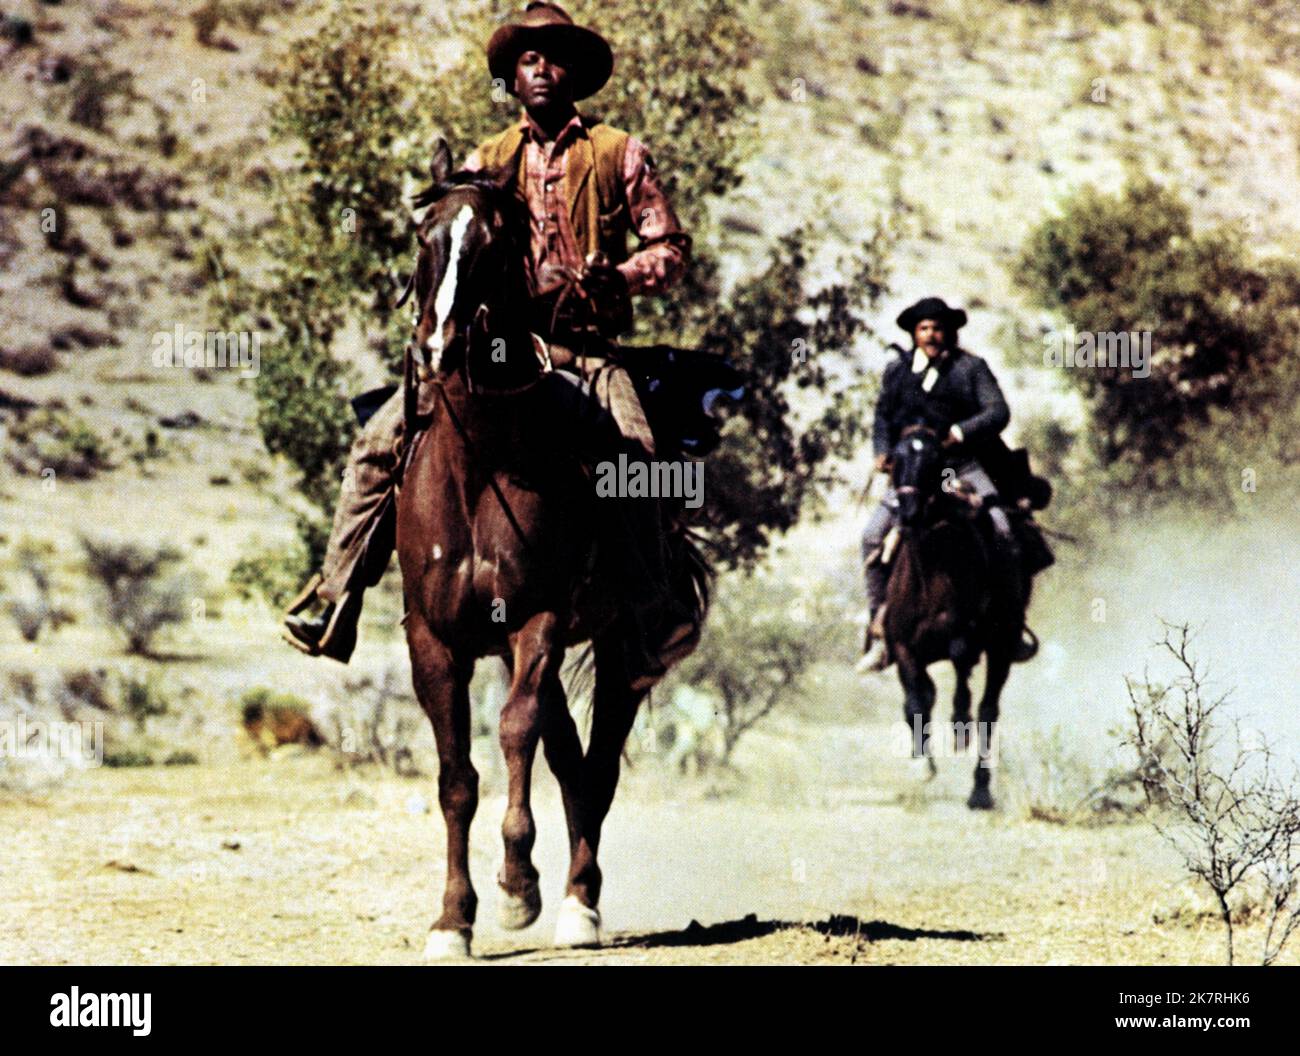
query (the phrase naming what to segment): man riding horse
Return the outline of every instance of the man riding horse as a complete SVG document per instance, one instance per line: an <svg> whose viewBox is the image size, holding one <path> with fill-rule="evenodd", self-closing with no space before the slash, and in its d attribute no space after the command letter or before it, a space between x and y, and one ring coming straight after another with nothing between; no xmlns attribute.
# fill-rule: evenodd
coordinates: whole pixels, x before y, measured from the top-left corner
<svg viewBox="0 0 1300 1056"><path fill-rule="evenodd" d="M1011 416L998 382L985 360L958 347L957 332L968 321L964 310L951 308L940 298L928 296L900 313L896 323L913 338L911 350L897 349L898 357L885 369L872 432L876 471L883 471L896 444L908 428L927 427L941 437L946 456L945 490L969 495L985 514L1007 575L1030 575L1051 562L1040 537L1029 527L1021 529L1030 553L1022 553L1022 544L1006 507L1021 496L1000 494L995 478L1010 456L1000 436ZM867 650L858 667L864 670L881 670L890 663L883 628L883 610L891 568L884 557L885 539L898 520L899 495L891 485L867 522L862 541L870 615ZM1020 662L1035 655L1032 641L1023 641L1013 659Z"/></svg>
<svg viewBox="0 0 1300 1056"><path fill-rule="evenodd" d="M537 335L552 367L577 375L572 380L611 416L631 453L642 458L655 455L655 439L628 371L620 363L612 339L632 327L631 296L664 294L686 269L691 244L668 200L645 145L627 133L581 116L573 104L599 91L612 73L613 57L607 41L593 30L576 25L555 3L530 3L520 19L497 29L486 46L489 70L524 105L524 117L477 147L463 170L512 172L529 218L525 267L530 298L528 327ZM390 518L404 419L401 392L388 399L367 423L352 447L323 567L290 608L284 624L290 642L307 653L347 661L354 648L363 592L384 568L392 548ZM639 651L630 661L650 681L664 672L659 653L676 632L679 621L663 557L658 505L622 503L623 545L632 544L642 575L625 577L624 592ZM629 256L625 243L629 233L635 233L639 247Z"/></svg>

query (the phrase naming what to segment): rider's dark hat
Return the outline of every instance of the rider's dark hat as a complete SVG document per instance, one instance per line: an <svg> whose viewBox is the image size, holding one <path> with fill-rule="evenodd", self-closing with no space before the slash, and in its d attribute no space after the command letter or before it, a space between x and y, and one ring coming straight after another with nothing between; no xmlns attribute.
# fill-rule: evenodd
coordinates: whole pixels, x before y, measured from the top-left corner
<svg viewBox="0 0 1300 1056"><path fill-rule="evenodd" d="M607 41L595 30L574 24L570 16L557 4L532 1L518 19L499 27L493 34L486 47L489 68L494 79L501 79L508 87L514 84L518 56L531 48L549 48L568 59L576 100L595 94L606 82L613 69L613 53Z"/></svg>
<svg viewBox="0 0 1300 1056"><path fill-rule="evenodd" d="M964 310L949 307L942 299L935 297L927 297L910 306L897 317L897 324L908 333L912 334L919 323L927 319L939 322L948 333L949 338L967 322L967 315Z"/></svg>

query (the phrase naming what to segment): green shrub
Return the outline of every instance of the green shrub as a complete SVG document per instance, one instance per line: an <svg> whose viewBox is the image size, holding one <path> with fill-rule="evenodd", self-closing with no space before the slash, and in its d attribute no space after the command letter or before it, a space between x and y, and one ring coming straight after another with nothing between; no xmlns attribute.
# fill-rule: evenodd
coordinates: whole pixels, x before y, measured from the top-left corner
<svg viewBox="0 0 1300 1056"><path fill-rule="evenodd" d="M137 677L126 673L121 677L119 688L119 703L122 711L134 721L138 730L143 731L149 718L163 715L168 712L168 705L156 677Z"/></svg>
<svg viewBox="0 0 1300 1056"><path fill-rule="evenodd" d="M313 566L308 547L299 540L276 549L263 550L239 559L231 569L228 581L239 597L247 601L259 596L275 607L282 607L298 592Z"/></svg>
<svg viewBox="0 0 1300 1056"><path fill-rule="evenodd" d="M824 635L813 631L819 618L830 614L808 614L808 620L795 619L788 602L792 595L761 575L739 574L721 580L699 647L676 670L663 695L673 701L673 686L686 685L715 697L714 720L720 733L720 755L713 761L726 766L741 737L778 708L789 704L801 693L806 672L822 652Z"/></svg>
<svg viewBox="0 0 1300 1056"><path fill-rule="evenodd" d="M17 473L28 475L45 475L46 470L53 471L56 477L88 479L111 467L108 443L83 419L59 407L44 407L9 425L9 442L6 458Z"/></svg>
<svg viewBox="0 0 1300 1056"><path fill-rule="evenodd" d="M1255 435L1269 435L1270 427L1293 427L1300 381L1291 347L1300 322L1300 268L1288 261L1257 261L1234 229L1194 232L1188 208L1176 193L1140 176L1114 196L1085 187L1065 202L1060 214L1041 223L1025 242L1014 272L1034 303L1079 332L1152 332L1153 354L1148 378L1120 366L1060 370L1065 382L1082 396L1090 418L1086 435L1097 461L1112 482L1141 497L1188 488L1204 499L1229 497L1231 460L1207 474L1198 472L1202 454L1214 459L1222 427L1249 421ZM1022 361L1042 363L1044 346L1030 342L1019 349Z"/></svg>

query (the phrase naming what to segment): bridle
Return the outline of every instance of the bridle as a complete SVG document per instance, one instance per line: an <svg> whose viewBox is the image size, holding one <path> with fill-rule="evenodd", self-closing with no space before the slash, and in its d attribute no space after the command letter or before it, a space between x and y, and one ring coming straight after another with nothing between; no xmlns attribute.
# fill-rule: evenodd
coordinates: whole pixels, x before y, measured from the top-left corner
<svg viewBox="0 0 1300 1056"><path fill-rule="evenodd" d="M904 428L900 434L900 441L923 436L931 440L937 439L937 434L935 430L921 423L915 423ZM921 491L917 485L894 485L895 495L915 495Z"/></svg>
<svg viewBox="0 0 1300 1056"><path fill-rule="evenodd" d="M489 322L495 309L506 315L518 310L517 306L503 305L503 299L513 290L518 291L521 299L525 296L523 283L509 273L513 263L519 256L517 242L506 223L495 222L490 225L495 238L503 239L510 244L496 247L494 251L501 259L500 275L494 274L489 282L481 282L480 287L487 291L462 324L458 325L442 348L442 357L460 352L457 370L469 394L496 397L509 397L524 393L538 384L542 376L554 369L549 347L541 337L521 327L519 331L527 336L540 368L534 375L518 385L495 386L485 384L475 378L473 366L476 348L475 335L490 335ZM424 349L413 334L406 347L408 361L414 364L414 373L419 382L435 384L441 391L444 381L438 368L430 364ZM419 259L398 305L404 303L416 285ZM427 300L421 307L414 326L417 333L429 306ZM470 281L468 275L458 281ZM421 253L427 251L422 243Z"/></svg>

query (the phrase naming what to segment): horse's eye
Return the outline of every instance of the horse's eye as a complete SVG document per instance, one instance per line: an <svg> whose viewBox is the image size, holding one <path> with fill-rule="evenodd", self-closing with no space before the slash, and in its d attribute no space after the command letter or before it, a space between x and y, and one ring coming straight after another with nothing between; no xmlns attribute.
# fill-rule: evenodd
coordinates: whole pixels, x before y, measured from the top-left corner
<svg viewBox="0 0 1300 1056"><path fill-rule="evenodd" d="M923 442L918 438L914 438L912 441L912 449L917 452L921 451L923 448Z"/></svg>

